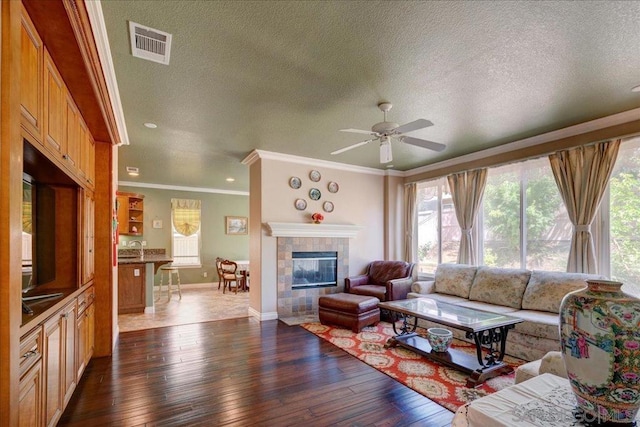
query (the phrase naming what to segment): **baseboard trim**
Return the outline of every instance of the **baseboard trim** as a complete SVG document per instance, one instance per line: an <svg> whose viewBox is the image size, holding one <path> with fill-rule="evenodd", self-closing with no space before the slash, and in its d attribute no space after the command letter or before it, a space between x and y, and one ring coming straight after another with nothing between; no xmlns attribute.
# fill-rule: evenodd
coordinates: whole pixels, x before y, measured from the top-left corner
<svg viewBox="0 0 640 427"><path fill-rule="evenodd" d="M275 320L279 319L278 318L278 313L276 312L272 312L262 313L250 307L249 307L248 311L248 315L260 321Z"/></svg>

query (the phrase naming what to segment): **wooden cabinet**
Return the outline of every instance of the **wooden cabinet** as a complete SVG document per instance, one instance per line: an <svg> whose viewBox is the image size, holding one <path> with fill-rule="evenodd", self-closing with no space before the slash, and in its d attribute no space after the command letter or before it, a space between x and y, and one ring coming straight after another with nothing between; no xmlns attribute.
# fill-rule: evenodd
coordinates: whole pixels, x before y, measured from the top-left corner
<svg viewBox="0 0 640 427"><path fill-rule="evenodd" d="M44 413L46 426L55 426L59 419L66 404L75 388L76 382L75 358L76 350L76 298L44 323L44 329Z"/></svg>
<svg viewBox="0 0 640 427"><path fill-rule="evenodd" d="M118 314L136 313L140 313L144 312L145 304L145 264L141 263L137 264L120 264L118 267Z"/></svg>
<svg viewBox="0 0 640 427"><path fill-rule="evenodd" d="M21 34L21 79L20 84L21 96L21 122L23 129L27 131L36 142L43 144L43 73L44 49L43 44L31 20L23 7L21 19L22 23Z"/></svg>
<svg viewBox="0 0 640 427"><path fill-rule="evenodd" d="M81 216L82 240L81 278L81 283L86 284L93 280L94 276L95 254L94 248L95 220L95 201L93 192L86 190L82 190Z"/></svg>
<svg viewBox="0 0 640 427"><path fill-rule="evenodd" d="M42 423L42 361L41 357L27 372L20 380L19 393L19 427L40 427Z"/></svg>
<svg viewBox="0 0 640 427"><path fill-rule="evenodd" d="M80 379L93 354L94 346L95 314L95 307L93 303L95 296L95 291L93 285L78 297L77 341L77 378Z"/></svg>
<svg viewBox="0 0 640 427"><path fill-rule="evenodd" d="M118 231L120 235L143 236L144 200L144 195L131 193L117 192L117 205Z"/></svg>
<svg viewBox="0 0 640 427"><path fill-rule="evenodd" d="M82 117L78 115L78 133L79 157L79 165L78 172L81 179L89 189L95 189L95 143Z"/></svg>
<svg viewBox="0 0 640 427"><path fill-rule="evenodd" d="M19 410L19 426L40 427L43 422L42 414L43 380L42 369L43 353L43 330L42 325L39 325L20 339L20 357Z"/></svg>
<svg viewBox="0 0 640 427"><path fill-rule="evenodd" d="M79 123L80 118L78 109L69 93L65 90L65 109L64 118L65 132L63 140L63 152L62 157L67 167L73 172L79 173L78 169L80 161L80 142L79 138L80 134Z"/></svg>
<svg viewBox="0 0 640 427"><path fill-rule="evenodd" d="M44 145L57 159L61 159L63 154L63 144L65 132L65 124L64 126L66 92L64 83L47 50L45 48L44 53Z"/></svg>

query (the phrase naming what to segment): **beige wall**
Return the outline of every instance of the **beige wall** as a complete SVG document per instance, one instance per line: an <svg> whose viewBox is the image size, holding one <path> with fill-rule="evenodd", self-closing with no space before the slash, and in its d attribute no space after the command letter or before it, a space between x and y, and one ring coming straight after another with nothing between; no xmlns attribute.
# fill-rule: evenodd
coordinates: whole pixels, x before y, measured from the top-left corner
<svg viewBox="0 0 640 427"><path fill-rule="evenodd" d="M250 297L250 309L254 315L263 319L275 317L277 310L277 238L269 236L264 224L270 222L308 223L313 212L321 212L325 217L325 223L358 225L364 227L349 243L349 276L362 273L369 262L385 258L385 202L384 175L347 171L325 167L317 167L270 159L258 159L250 166L251 184L251 210L252 232L251 240L252 268L251 289L258 292ZM293 175L301 178L302 186L299 190L289 187L289 180ZM319 201L311 201L308 195L310 188L318 188L322 195ZM298 197L307 200L307 209L299 212L293 204ZM309 172L316 168L323 176L316 184L309 179ZM339 191L331 194L327 189L327 185L331 180L339 183ZM323 212L322 206L325 201L332 201L335 207L332 213ZM261 268L259 272L254 267L254 257L260 257ZM261 226L260 234L252 225L258 222ZM260 276L257 280L253 273Z"/></svg>

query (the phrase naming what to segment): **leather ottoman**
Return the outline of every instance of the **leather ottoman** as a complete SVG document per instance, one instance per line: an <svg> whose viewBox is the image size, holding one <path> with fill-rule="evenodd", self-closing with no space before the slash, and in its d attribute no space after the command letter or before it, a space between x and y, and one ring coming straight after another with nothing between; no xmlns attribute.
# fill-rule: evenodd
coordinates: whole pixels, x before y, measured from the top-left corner
<svg viewBox="0 0 640 427"><path fill-rule="evenodd" d="M380 321L380 310L378 307L379 299L375 297L344 293L319 296L319 319L322 324L333 324L349 328L356 333L360 332L363 327L376 324Z"/></svg>

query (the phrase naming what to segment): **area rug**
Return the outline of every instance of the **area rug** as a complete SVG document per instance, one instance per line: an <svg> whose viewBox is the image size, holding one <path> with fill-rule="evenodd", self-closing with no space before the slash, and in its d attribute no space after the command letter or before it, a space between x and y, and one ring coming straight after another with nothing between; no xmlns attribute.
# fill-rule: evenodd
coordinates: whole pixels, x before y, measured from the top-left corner
<svg viewBox="0 0 640 427"><path fill-rule="evenodd" d="M385 349L384 345L390 337L395 336L391 323L381 322L374 326L367 327L357 334L348 329L313 323L307 323L300 326L338 347L451 411L455 411L466 403L514 384L514 373L492 378L476 388L469 388L465 386L468 375L431 361L412 351L399 347ZM475 346L457 339L451 344L454 348L475 354ZM526 362L506 356L505 361L515 367Z"/></svg>

